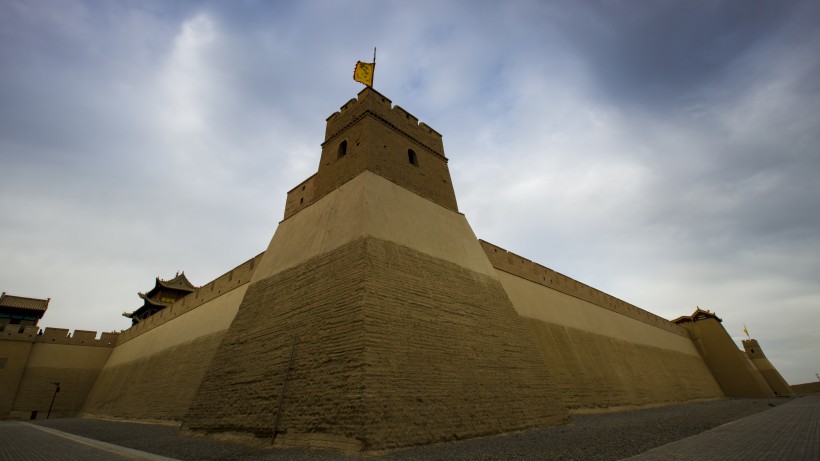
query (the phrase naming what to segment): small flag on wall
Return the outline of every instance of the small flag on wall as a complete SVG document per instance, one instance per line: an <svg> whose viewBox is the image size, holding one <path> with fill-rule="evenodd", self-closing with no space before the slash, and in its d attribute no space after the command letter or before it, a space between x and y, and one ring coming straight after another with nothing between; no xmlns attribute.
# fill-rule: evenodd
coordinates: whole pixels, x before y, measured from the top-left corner
<svg viewBox="0 0 820 461"><path fill-rule="evenodd" d="M355 68L353 77L355 81L356 81L371 87L373 86L373 78L375 67L375 63L369 63L358 61Z"/></svg>
<svg viewBox="0 0 820 461"><path fill-rule="evenodd" d="M746 334L748 338L750 338L749 334L745 325L744 323L744 327L743 330L745 334Z"/></svg>

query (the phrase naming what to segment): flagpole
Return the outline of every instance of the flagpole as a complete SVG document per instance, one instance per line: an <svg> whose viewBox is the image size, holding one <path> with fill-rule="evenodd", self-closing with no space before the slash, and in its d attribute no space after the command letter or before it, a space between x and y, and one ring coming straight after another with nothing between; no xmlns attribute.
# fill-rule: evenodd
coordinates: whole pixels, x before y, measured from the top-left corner
<svg viewBox="0 0 820 461"><path fill-rule="evenodd" d="M371 83L371 87L373 87L375 82L375 78L376 58L376 47L374 47L373 67L373 71Z"/></svg>

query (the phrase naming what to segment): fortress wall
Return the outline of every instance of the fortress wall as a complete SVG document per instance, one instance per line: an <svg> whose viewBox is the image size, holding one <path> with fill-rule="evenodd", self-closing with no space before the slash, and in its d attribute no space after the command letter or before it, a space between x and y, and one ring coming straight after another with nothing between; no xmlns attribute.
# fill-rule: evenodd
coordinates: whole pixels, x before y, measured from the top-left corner
<svg viewBox="0 0 820 461"><path fill-rule="evenodd" d="M261 260L251 282L266 278L366 235L384 239L412 248L494 278L496 272L476 242L476 238L465 217L421 197L372 172L366 171L327 195L318 202L279 224L266 252L276 256Z"/></svg>
<svg viewBox="0 0 820 461"><path fill-rule="evenodd" d="M794 392L777 370L767 358L750 359L775 394L781 396L791 396L795 395Z"/></svg>
<svg viewBox="0 0 820 461"><path fill-rule="evenodd" d="M119 334L118 344L124 343L209 302L231 291L248 283L264 253L260 254L254 257L180 299L170 306L125 330Z"/></svg>
<svg viewBox="0 0 820 461"><path fill-rule="evenodd" d="M184 422L189 430L208 432L244 432L267 438L273 433L280 398L284 390L280 430L286 431L283 444L296 443L295 438L334 437L371 450L405 446L555 424L567 415L548 384L548 375L498 280L386 241L365 236L259 282L253 282ZM293 370L287 375L289 356L294 353Z"/></svg>
<svg viewBox="0 0 820 461"><path fill-rule="evenodd" d="M820 382L810 382L789 386L792 388L796 395L800 396L814 394L820 394Z"/></svg>
<svg viewBox="0 0 820 461"><path fill-rule="evenodd" d="M723 397L723 393L698 353L686 330L662 318L482 240L482 246L498 272L500 280L517 311L523 318L531 337L536 344L548 369L552 372L569 408L575 411L593 411Z"/></svg>
<svg viewBox="0 0 820 461"><path fill-rule="evenodd" d="M231 326L213 360L184 421L189 430L211 433L229 432L271 437L277 416L281 416L277 440L283 444L311 444L319 438L372 449L411 445L553 424L566 418L566 408L553 396L549 376L510 301L464 216L426 199L367 170L318 201L280 223ZM294 358L290 375L287 370L291 352Z"/></svg>
<svg viewBox="0 0 820 461"><path fill-rule="evenodd" d="M499 271L501 282L517 311L521 316L547 367L553 375L554 384L571 410L584 412L629 407L665 404L702 399L721 398L723 394L689 338L660 328L505 272Z"/></svg>
<svg viewBox="0 0 820 461"><path fill-rule="evenodd" d="M480 240L482 246L493 266L500 270L587 302L591 304L631 318L650 325L679 335L686 338L690 337L685 329L663 318L580 282L483 240Z"/></svg>
<svg viewBox="0 0 820 461"><path fill-rule="evenodd" d="M73 416L78 413L101 369L113 350L113 342L94 340L97 332L76 331L73 337L57 336L60 339L46 338L50 329L52 335L66 331L49 328L32 346L26 367L18 388L11 413L12 417L27 419L33 411L38 411L38 418L46 418L56 386L54 383L59 383L60 391L55 396L51 417Z"/></svg>
<svg viewBox="0 0 820 461"><path fill-rule="evenodd" d="M200 296L189 295L182 299L194 301L136 334L126 336L127 340L120 341L103 368L87 399L82 411L84 415L150 420L180 420L187 410L205 371L235 315L247 288L251 273L250 266L256 257L240 267L198 290ZM178 307L179 301L171 307Z"/></svg>
<svg viewBox="0 0 820 461"><path fill-rule="evenodd" d="M314 174L287 192L284 215L284 219L286 219L297 212L313 203L316 195L315 188L315 181L316 175Z"/></svg>
<svg viewBox="0 0 820 461"><path fill-rule="evenodd" d="M14 399L25 369L31 349L36 339L39 328L35 326L20 327L19 325L7 325L0 333L0 419L8 418L13 407Z"/></svg>
<svg viewBox="0 0 820 461"><path fill-rule="evenodd" d="M761 374L768 385L776 395L782 395L791 396L795 395L794 391L784 379L773 365L764 354L757 340L751 339L742 340L745 352L756 368Z"/></svg>
<svg viewBox="0 0 820 461"><path fill-rule="evenodd" d="M704 361L727 397L774 398L774 393L759 371L754 365L745 352L739 350L720 322L714 318L704 318L682 324L689 332L695 345Z"/></svg>

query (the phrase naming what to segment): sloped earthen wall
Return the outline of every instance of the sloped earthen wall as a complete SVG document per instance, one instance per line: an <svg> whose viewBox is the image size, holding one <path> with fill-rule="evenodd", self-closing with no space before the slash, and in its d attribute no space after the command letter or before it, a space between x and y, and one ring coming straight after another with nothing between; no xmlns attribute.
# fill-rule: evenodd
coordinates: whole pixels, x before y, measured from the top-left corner
<svg viewBox="0 0 820 461"><path fill-rule="evenodd" d="M185 414L205 372L226 331L234 317L261 255L246 262L187 296L170 307L121 334L120 341L103 368L90 393L82 411L84 415L131 419L180 421Z"/></svg>
<svg viewBox="0 0 820 461"><path fill-rule="evenodd" d="M291 434L328 434L358 441L364 449L378 449L421 444L553 424L562 421L567 413L550 390L548 373L528 340L526 331L497 280L397 244L374 238L362 238L252 285L224 342L216 355L184 424L193 431L251 433L259 437L271 437L282 399L279 431ZM290 352L294 353L293 367L285 385Z"/></svg>
<svg viewBox="0 0 820 461"><path fill-rule="evenodd" d="M540 352L545 367L553 373L552 383L563 397L567 406L574 412L608 411L634 407L661 405L694 400L722 398L723 393L698 353L684 329L659 317L513 254L486 242L482 242L485 251L497 270L501 281L515 308L522 317L532 339Z"/></svg>

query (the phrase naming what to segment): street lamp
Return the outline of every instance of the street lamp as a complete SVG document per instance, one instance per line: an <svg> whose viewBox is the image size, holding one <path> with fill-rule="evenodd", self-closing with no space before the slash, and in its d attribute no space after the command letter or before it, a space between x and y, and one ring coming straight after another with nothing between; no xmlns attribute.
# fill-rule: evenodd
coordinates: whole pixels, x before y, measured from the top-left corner
<svg viewBox="0 0 820 461"><path fill-rule="evenodd" d="M47 417L48 420L50 418L50 414L57 394L60 390L60 382L54 382L56 383L51 383L56 386L52 399L48 412Z"/></svg>

